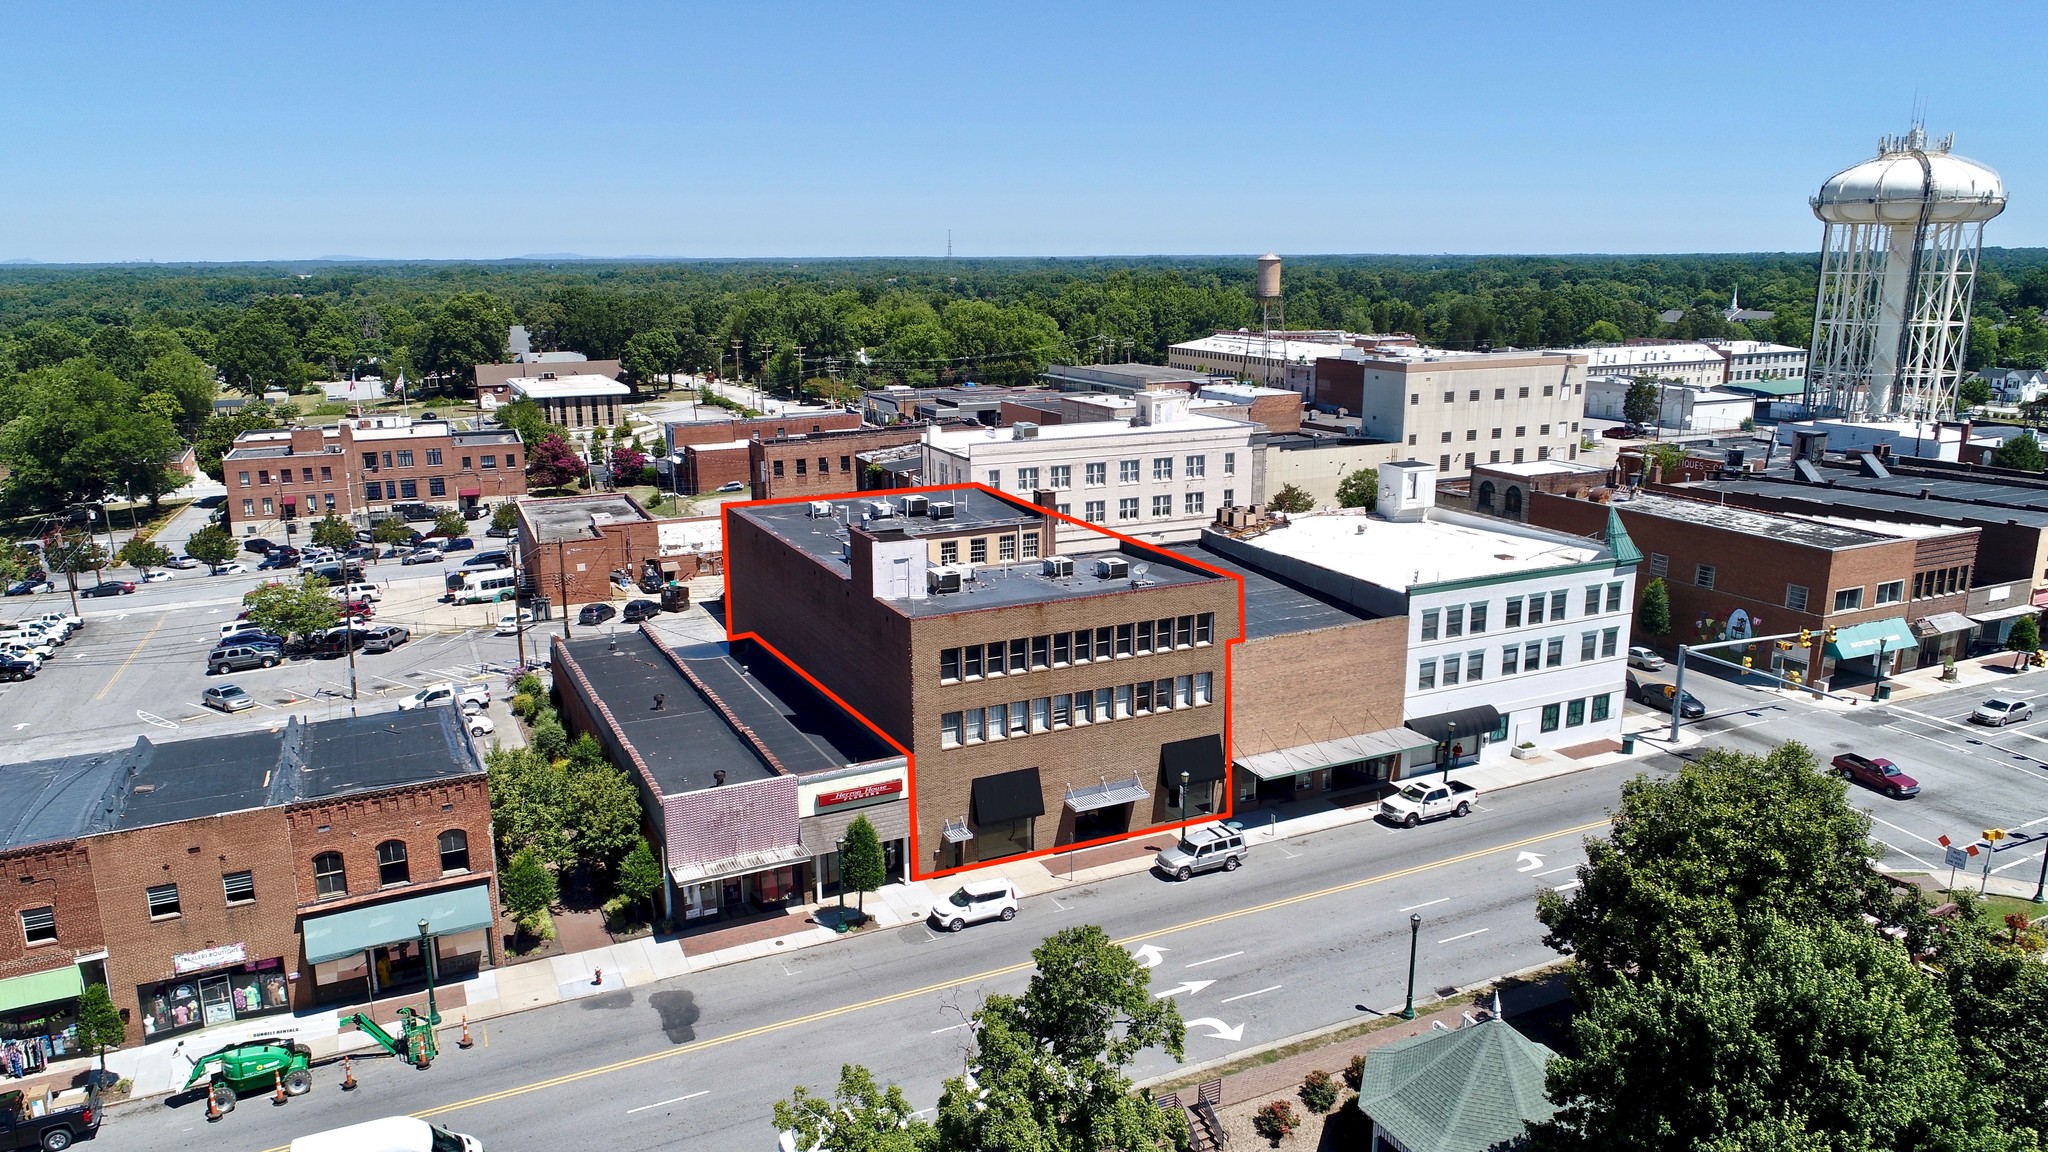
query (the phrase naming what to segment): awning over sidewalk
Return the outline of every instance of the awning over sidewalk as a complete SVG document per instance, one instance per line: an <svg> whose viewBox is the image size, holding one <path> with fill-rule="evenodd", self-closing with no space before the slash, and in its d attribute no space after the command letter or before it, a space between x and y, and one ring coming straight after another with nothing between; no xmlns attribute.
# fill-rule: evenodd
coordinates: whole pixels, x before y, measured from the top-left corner
<svg viewBox="0 0 2048 1152"><path fill-rule="evenodd" d="M1178 786L1181 771L1188 772L1191 785L1225 779L1227 768L1220 735L1206 735L1170 742L1160 747L1160 779L1165 786Z"/></svg>
<svg viewBox="0 0 2048 1152"><path fill-rule="evenodd" d="M307 962L322 963L350 956L376 946L414 939L419 935L419 921L428 921L430 935L445 936L489 928L495 921L487 883L426 893L421 895L307 918L302 922Z"/></svg>
<svg viewBox="0 0 2048 1152"><path fill-rule="evenodd" d="M714 881L799 863L812 858L812 853L800 844L761 852L709 861L689 862L675 865L670 871L677 885Z"/></svg>
<svg viewBox="0 0 2048 1152"><path fill-rule="evenodd" d="M974 823L979 826L1041 816L1045 813L1042 787L1038 768L1032 767L974 779L971 786Z"/></svg>
<svg viewBox="0 0 2048 1152"><path fill-rule="evenodd" d="M1917 649L1918 641L1904 619L1900 617L1837 628L1835 641L1827 645L1827 654L1838 661L1868 658L1878 656L1881 646L1884 651L1894 652L1906 649Z"/></svg>
<svg viewBox="0 0 2048 1152"><path fill-rule="evenodd" d="M1931 614L1913 623L1912 630L1917 637L1926 637L1951 634L1973 630L1977 626L1975 621L1964 615L1952 612L1941 612Z"/></svg>
<svg viewBox="0 0 2048 1152"><path fill-rule="evenodd" d="M1495 730L1500 721L1500 713L1491 705L1479 705L1449 712L1409 719L1404 724L1405 728L1422 735L1433 743L1441 743L1454 739L1461 743L1468 739L1473 740L1476 748L1478 738Z"/></svg>
<svg viewBox="0 0 2048 1152"><path fill-rule="evenodd" d="M2018 617L2038 614L2041 610L2033 604L2013 604L2005 607L1983 611L1969 615L1970 619L1980 624L1989 624Z"/></svg>
<svg viewBox="0 0 2048 1152"><path fill-rule="evenodd" d="M58 969L0 980L0 1013L79 998L84 987L81 971L73 964Z"/></svg>
<svg viewBox="0 0 2048 1152"><path fill-rule="evenodd" d="M1070 785L1066 789L1065 806L1076 812L1086 812L1149 799L1151 794L1144 788L1139 777L1134 775L1128 779L1104 782L1100 784L1077 789Z"/></svg>
<svg viewBox="0 0 2048 1152"><path fill-rule="evenodd" d="M1333 766L1405 753L1409 751L1433 748L1437 742L1407 727L1351 736L1262 753L1240 759L1237 765L1261 780L1276 780Z"/></svg>
<svg viewBox="0 0 2048 1152"><path fill-rule="evenodd" d="M458 490L458 494L459 498L480 498L483 494L481 488L463 488Z"/></svg>

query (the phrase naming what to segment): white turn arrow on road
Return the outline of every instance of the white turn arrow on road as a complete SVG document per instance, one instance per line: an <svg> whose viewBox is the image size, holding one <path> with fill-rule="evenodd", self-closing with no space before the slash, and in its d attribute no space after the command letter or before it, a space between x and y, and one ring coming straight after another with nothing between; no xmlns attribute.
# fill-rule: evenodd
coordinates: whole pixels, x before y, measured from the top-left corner
<svg viewBox="0 0 2048 1152"><path fill-rule="evenodd" d="M1540 869L1543 865L1543 858L1538 854L1527 851L1521 851L1516 859L1522 866L1517 868L1517 872L1526 873Z"/></svg>
<svg viewBox="0 0 2048 1152"><path fill-rule="evenodd" d="M1176 987L1155 993L1155 998L1165 998L1181 994L1195 994L1216 982L1197 980L1195 981L1187 981Z"/></svg>
<svg viewBox="0 0 2048 1152"><path fill-rule="evenodd" d="M1142 967L1149 969L1158 967L1163 961L1163 953L1169 950L1145 943L1133 950L1133 955Z"/></svg>
<svg viewBox="0 0 2048 1152"><path fill-rule="evenodd" d="M1208 1034L1208 1038L1232 1041L1238 1041L1242 1039L1245 1025L1226 1026L1223 1021L1213 1018L1198 1018L1185 1021L1186 1027L1191 1030L1199 1028L1207 1028L1211 1030Z"/></svg>

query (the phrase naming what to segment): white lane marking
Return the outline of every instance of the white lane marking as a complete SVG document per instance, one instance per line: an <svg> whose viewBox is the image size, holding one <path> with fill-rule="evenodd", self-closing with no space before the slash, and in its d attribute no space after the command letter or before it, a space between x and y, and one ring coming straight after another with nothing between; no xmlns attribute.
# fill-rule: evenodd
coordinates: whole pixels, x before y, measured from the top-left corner
<svg viewBox="0 0 2048 1152"><path fill-rule="evenodd" d="M1574 864L1545 870L1534 874L1538 877L1546 876L1560 872L1575 870L1580 865Z"/></svg>
<svg viewBox="0 0 2048 1152"><path fill-rule="evenodd" d="M1575 879L1566 883L1554 886L1554 890L1560 892L1564 892L1580 886L1581 881Z"/></svg>
<svg viewBox="0 0 2048 1152"><path fill-rule="evenodd" d="M626 1114L629 1115L666 1105L698 1098L709 1094L709 1090L704 1090L627 1110Z"/></svg>
<svg viewBox="0 0 2048 1152"><path fill-rule="evenodd" d="M1191 968L1208 964L1244 955L1244 951L1239 951L1187 964L1183 967Z"/></svg>
<svg viewBox="0 0 2048 1152"><path fill-rule="evenodd" d="M1212 980L1188 980L1173 988L1163 990L1155 993L1155 999L1163 999L1183 994L1194 995L1216 982Z"/></svg>
<svg viewBox="0 0 2048 1152"><path fill-rule="evenodd" d="M1441 940L1436 942L1440 945L1445 944L1476 936L1490 930L1486 928L1483 928Z"/></svg>
<svg viewBox="0 0 2048 1152"><path fill-rule="evenodd" d="M1450 901L1450 897L1444 897L1424 903L1400 908L1398 911L1403 912L1409 912L1414 910L1439 904Z"/></svg>
<svg viewBox="0 0 2048 1152"><path fill-rule="evenodd" d="M1542 855L1524 850L1517 855L1516 862L1521 865L1516 871L1522 873L1528 873L1541 868L1543 864Z"/></svg>
<svg viewBox="0 0 2048 1152"><path fill-rule="evenodd" d="M1893 824L1871 814L1870 819L1874 822L1895 830L1911 837L1931 847L1937 847L1941 846L1936 840L1930 839L1898 825Z"/></svg>
<svg viewBox="0 0 2048 1152"><path fill-rule="evenodd" d="M1225 1004L1259 995L1279 989L1281 985L1275 985L1224 999L1218 1003Z"/></svg>
<svg viewBox="0 0 2048 1152"><path fill-rule="evenodd" d="M968 1027L969 1023L966 1022L939 1029L932 1030L930 1034L936 1035Z"/></svg>

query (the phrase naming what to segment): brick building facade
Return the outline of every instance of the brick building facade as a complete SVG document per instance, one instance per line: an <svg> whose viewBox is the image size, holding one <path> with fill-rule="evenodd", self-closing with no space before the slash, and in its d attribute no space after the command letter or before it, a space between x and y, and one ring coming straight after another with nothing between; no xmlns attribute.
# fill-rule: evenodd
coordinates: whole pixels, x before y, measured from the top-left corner
<svg viewBox="0 0 2048 1152"><path fill-rule="evenodd" d="M511 430L458 431L449 423L382 416L345 420L329 427L300 427L244 433L223 459L223 481L229 494L223 506L230 526L239 534L255 534L260 526L292 525L334 514L360 525L397 503L419 502L440 507L471 509L498 504L525 494L525 449Z"/></svg>
<svg viewBox="0 0 2048 1152"><path fill-rule="evenodd" d="M859 454L917 443L922 425L903 425L886 428L855 428L774 440L764 438L748 444L748 474L754 499L765 500L834 496L871 487L861 472Z"/></svg>

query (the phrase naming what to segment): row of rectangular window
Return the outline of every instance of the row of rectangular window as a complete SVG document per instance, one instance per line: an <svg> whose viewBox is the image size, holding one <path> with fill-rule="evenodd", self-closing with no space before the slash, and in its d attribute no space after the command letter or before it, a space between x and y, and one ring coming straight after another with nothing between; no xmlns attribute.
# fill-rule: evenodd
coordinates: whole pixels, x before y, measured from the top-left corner
<svg viewBox="0 0 2048 1152"><path fill-rule="evenodd" d="M405 468L414 467L414 453L409 450L397 450L394 458L394 451L375 452L368 451L361 453L364 470L373 472L379 470L380 454L382 467L387 469L395 467ZM499 466L497 454L485 453L476 458L478 470L496 470ZM424 449L425 466L437 467L443 464L443 450L439 449ZM510 469L517 467L515 454L507 453L503 455L503 468ZM472 471L472 457L465 455L460 457L460 471Z"/></svg>
<svg viewBox="0 0 2048 1152"><path fill-rule="evenodd" d="M1455 403L1457 394L1456 390L1445 390L1442 395L1445 404ZM1499 401L1507 399L1505 387L1496 387L1493 391L1493 399ZM1530 386L1520 386L1517 391L1517 399L1530 399ZM1468 402L1480 402L1482 392L1478 389L1471 389L1468 393ZM1542 397L1549 398L1555 395L1555 385L1542 385ZM1573 384L1570 395L1582 394L1583 383ZM1419 405L1421 393L1411 393L1411 405Z"/></svg>
<svg viewBox="0 0 2048 1152"><path fill-rule="evenodd" d="M1421 690L1481 681L1484 676L1484 652L1477 650L1468 653L1421 660L1417 667L1416 689ZM1565 637L1554 637L1544 640L1503 646L1500 675L1509 675L1563 665ZM1619 626L1602 630L1582 632L1579 660L1586 661L1617 656L1619 648Z"/></svg>
<svg viewBox="0 0 2048 1152"><path fill-rule="evenodd" d="M800 457L794 457L794 471L797 476L808 476L808 459ZM830 474L830 457L821 456L817 458L817 473L822 477ZM841 474L851 473L851 456L842 454L839 458L839 470ZM772 462L772 475L777 478L784 477L784 460L778 459Z"/></svg>
<svg viewBox="0 0 2048 1152"><path fill-rule="evenodd" d="M335 512L337 507L335 495L331 492L323 494L308 493L306 507L310 510L324 506L326 512ZM245 497L241 504L242 512L245 517L256 515L257 500ZM274 503L271 497L265 496L260 499L262 513L266 516L274 514Z"/></svg>
<svg viewBox="0 0 2048 1152"><path fill-rule="evenodd" d="M1557 731L1560 726L1560 711L1564 727L1576 727L1588 722L1602 722L1611 716L1612 700L1611 693L1545 705L1542 710L1541 731L1546 733Z"/></svg>
<svg viewBox="0 0 2048 1152"><path fill-rule="evenodd" d="M1950 594L1968 588L1968 565L1944 570L1919 573L1914 576L1914 598ZM1833 594L1832 612L1857 611L1864 607L1864 586L1836 589ZM1881 582L1875 586L1875 605L1882 606L1900 603L1905 600L1905 581ZM1805 585L1786 583L1783 601L1788 610L1799 612L1808 611L1811 590ZM1718 571L1715 565L1696 564L1694 586L1711 590L1716 586ZM1668 574L1668 557L1653 552L1651 559L1651 575L1656 578Z"/></svg>
<svg viewBox="0 0 2048 1152"><path fill-rule="evenodd" d="M1420 641L1427 641L1483 633L1488 629L1489 602L1476 603L1427 609L1420 614ZM1554 622L1567 618L1568 590L1558 589L1546 594L1508 597L1505 602L1505 626L1510 628L1545 623L1547 599L1548 620ZM1584 590L1583 615L1619 612L1622 606L1622 582L1587 585Z"/></svg>
<svg viewBox="0 0 2048 1152"><path fill-rule="evenodd" d="M1015 562L1019 557L1021 540L1021 556L1026 560L1038 558L1040 554L1040 536L1037 531L998 536L998 559L1002 562ZM974 537L969 539L968 561L974 565L988 562L988 537ZM959 539L944 540L939 543L939 563L945 565L960 563Z"/></svg>
<svg viewBox="0 0 2048 1152"><path fill-rule="evenodd" d="M1044 487L1054 490L1072 489L1072 465L1051 465L1043 471L1049 482ZM1016 469L1016 492L1027 493L1040 489L1041 467L1029 466ZM1181 459L1182 476L1187 479L1206 479L1206 455L1192 454ZM1139 459L1118 460L1118 484L1140 483L1143 461ZM1101 487L1107 485L1107 462L1083 464L1084 487ZM1175 458L1171 456L1152 457L1152 479L1171 480L1175 478ZM1222 456L1222 476L1235 476L1235 452L1224 452ZM1003 473L1001 469L991 469L986 474L988 486L1003 490Z"/></svg>
<svg viewBox="0 0 2048 1152"><path fill-rule="evenodd" d="M1213 700L1213 673L1202 673L1030 699L941 714L941 747L949 748L1000 740L1210 704Z"/></svg>
<svg viewBox="0 0 2048 1152"><path fill-rule="evenodd" d="M365 499L372 501L384 500L415 499L419 496L418 481L411 479L384 482L376 481L364 482ZM430 477L428 481L427 495L431 497L446 497L448 489L445 479L441 477Z"/></svg>
<svg viewBox="0 0 2048 1152"><path fill-rule="evenodd" d="M1466 428L1464 438L1466 442L1476 441L1478 437L1478 428ZM1446 430L1440 433L1440 443L1453 443L1453 431ZM1539 436L1546 437L1551 436L1551 425L1546 423L1539 426ZM1502 440L1503 428L1497 427L1491 429L1490 440ZM1527 426L1516 426L1513 432L1516 438L1526 437ZM1579 427L1577 422L1570 422L1568 431L1577 432ZM1566 423L1560 423L1558 427L1560 435L1568 429ZM1410 443L1414 443L1414 436L1410 437Z"/></svg>
<svg viewBox="0 0 2048 1152"><path fill-rule="evenodd" d="M1439 469L1448 473L1452 466L1452 455L1447 453L1439 456ZM1536 460L1549 461L1553 450L1550 446L1538 446ZM1464 455L1464 467L1469 469L1477 466L1477 453L1467 451ZM1517 464L1525 462L1525 449L1518 447L1512 451L1512 462ZM1489 454L1488 464L1497 464L1502 462L1501 450L1491 450ZM1567 446L1568 459L1577 460L1579 444L1574 442ZM1417 435L1410 434L1407 441L1410 446L1416 445Z"/></svg>
<svg viewBox="0 0 2048 1152"><path fill-rule="evenodd" d="M1074 631L943 649L940 653L940 677L942 682L979 679L1174 650L1208 646L1213 642L1213 612Z"/></svg>

